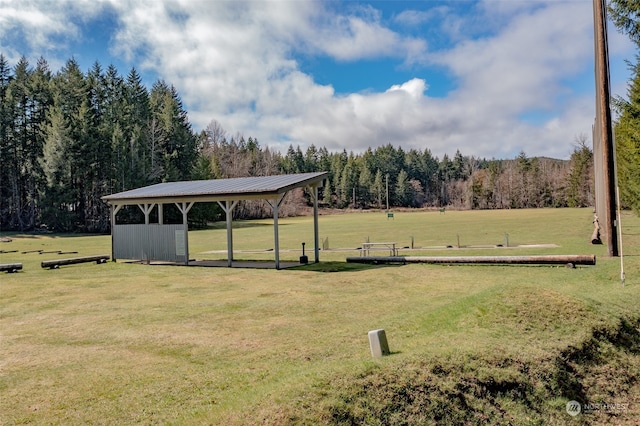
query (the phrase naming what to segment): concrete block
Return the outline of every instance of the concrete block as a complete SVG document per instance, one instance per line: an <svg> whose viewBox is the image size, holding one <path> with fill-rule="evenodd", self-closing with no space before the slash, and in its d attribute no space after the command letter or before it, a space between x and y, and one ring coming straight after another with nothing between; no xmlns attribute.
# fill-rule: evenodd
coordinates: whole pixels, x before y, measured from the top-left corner
<svg viewBox="0 0 640 426"><path fill-rule="evenodd" d="M390 354L389 348L384 328L383 329L373 330L368 332L371 353L374 358L379 358Z"/></svg>

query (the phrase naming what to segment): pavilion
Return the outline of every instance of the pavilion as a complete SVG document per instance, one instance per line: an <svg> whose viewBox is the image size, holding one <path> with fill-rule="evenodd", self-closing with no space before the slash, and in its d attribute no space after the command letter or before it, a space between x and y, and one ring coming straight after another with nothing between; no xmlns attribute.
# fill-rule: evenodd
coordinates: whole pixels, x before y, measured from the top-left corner
<svg viewBox="0 0 640 426"><path fill-rule="evenodd" d="M188 213L196 202L217 202L225 212L227 236L227 266L233 266L233 237L232 232L233 210L239 201L261 199L267 201L273 211L275 268L280 270L278 226L278 209L288 192L296 188L305 188L310 192L313 203L314 229L314 247L315 263L319 262L318 201L318 188L322 186L329 172L314 172L297 174L161 183L101 197L111 208L112 259L132 259L146 261L163 261L189 265ZM117 214L124 206L137 205L144 214L144 224L117 224ZM164 224L164 204L175 204L182 214L182 224ZM151 214L157 206L157 223L151 223Z"/></svg>

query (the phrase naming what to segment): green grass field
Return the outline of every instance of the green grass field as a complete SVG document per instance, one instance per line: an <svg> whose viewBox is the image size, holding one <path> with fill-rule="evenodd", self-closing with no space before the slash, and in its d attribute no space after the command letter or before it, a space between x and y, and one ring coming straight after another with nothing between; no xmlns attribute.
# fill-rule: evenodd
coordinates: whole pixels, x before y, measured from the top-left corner
<svg viewBox="0 0 640 426"><path fill-rule="evenodd" d="M320 252L321 263L283 270L160 266L126 263L80 264L49 271L40 267L41 260L111 253L109 236L1 234L13 241L0 243L0 263L22 262L23 272L0 275L0 424L8 424L511 424L637 424L640 411L640 218L625 213L622 219L625 286L620 285L620 258L607 258L605 247L590 245L592 212L588 209L439 212L396 212L392 221L381 211L320 216L320 239L328 239L329 249ZM598 264L573 269L554 266L474 266L412 265L373 266L344 263L364 241L392 241L409 248L413 237L414 250L400 250L403 255L491 255L596 254ZM269 220L235 223L234 232L235 259L273 260L273 229ZM304 240L312 260L313 223L310 217L280 219L281 260L297 261ZM226 259L226 230L223 223L213 229L189 232L191 258ZM381 359L371 358L367 331L384 327L392 354ZM566 413L569 400L582 402L583 412L574 417ZM23 253L34 250L79 252L71 255ZM505 245L507 233L510 247L488 248L484 246Z"/></svg>

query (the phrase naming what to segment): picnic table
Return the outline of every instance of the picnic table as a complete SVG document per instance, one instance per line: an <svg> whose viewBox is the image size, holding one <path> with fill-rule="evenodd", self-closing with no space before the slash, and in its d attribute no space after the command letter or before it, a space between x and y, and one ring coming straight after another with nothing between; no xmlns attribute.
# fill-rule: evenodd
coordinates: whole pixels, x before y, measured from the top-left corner
<svg viewBox="0 0 640 426"><path fill-rule="evenodd" d="M398 250L396 246L397 242L364 242L361 249L360 254L362 256L369 256L370 251L375 250L388 250L390 256L398 256Z"/></svg>

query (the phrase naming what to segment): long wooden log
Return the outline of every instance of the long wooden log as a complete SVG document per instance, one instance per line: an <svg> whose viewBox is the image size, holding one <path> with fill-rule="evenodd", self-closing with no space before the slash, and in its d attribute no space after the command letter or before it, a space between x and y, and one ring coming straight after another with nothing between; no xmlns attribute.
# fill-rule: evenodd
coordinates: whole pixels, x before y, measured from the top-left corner
<svg viewBox="0 0 640 426"><path fill-rule="evenodd" d="M95 256L90 256L62 259L50 260L41 262L41 267L44 268L56 269L64 265L78 264L79 263L95 262L98 264L104 263L111 258L109 255L99 255Z"/></svg>
<svg viewBox="0 0 640 426"><path fill-rule="evenodd" d="M23 264L21 263L13 263L11 264L0 264L0 271L5 272L11 273L16 272L23 269Z"/></svg>
<svg viewBox="0 0 640 426"><path fill-rule="evenodd" d="M440 256L431 257L419 256L398 256L364 257L348 257L346 262L353 263L379 264L386 263L417 263L440 264L533 264L566 265L570 264L577 265L596 265L596 260L595 255L541 255L537 256Z"/></svg>

